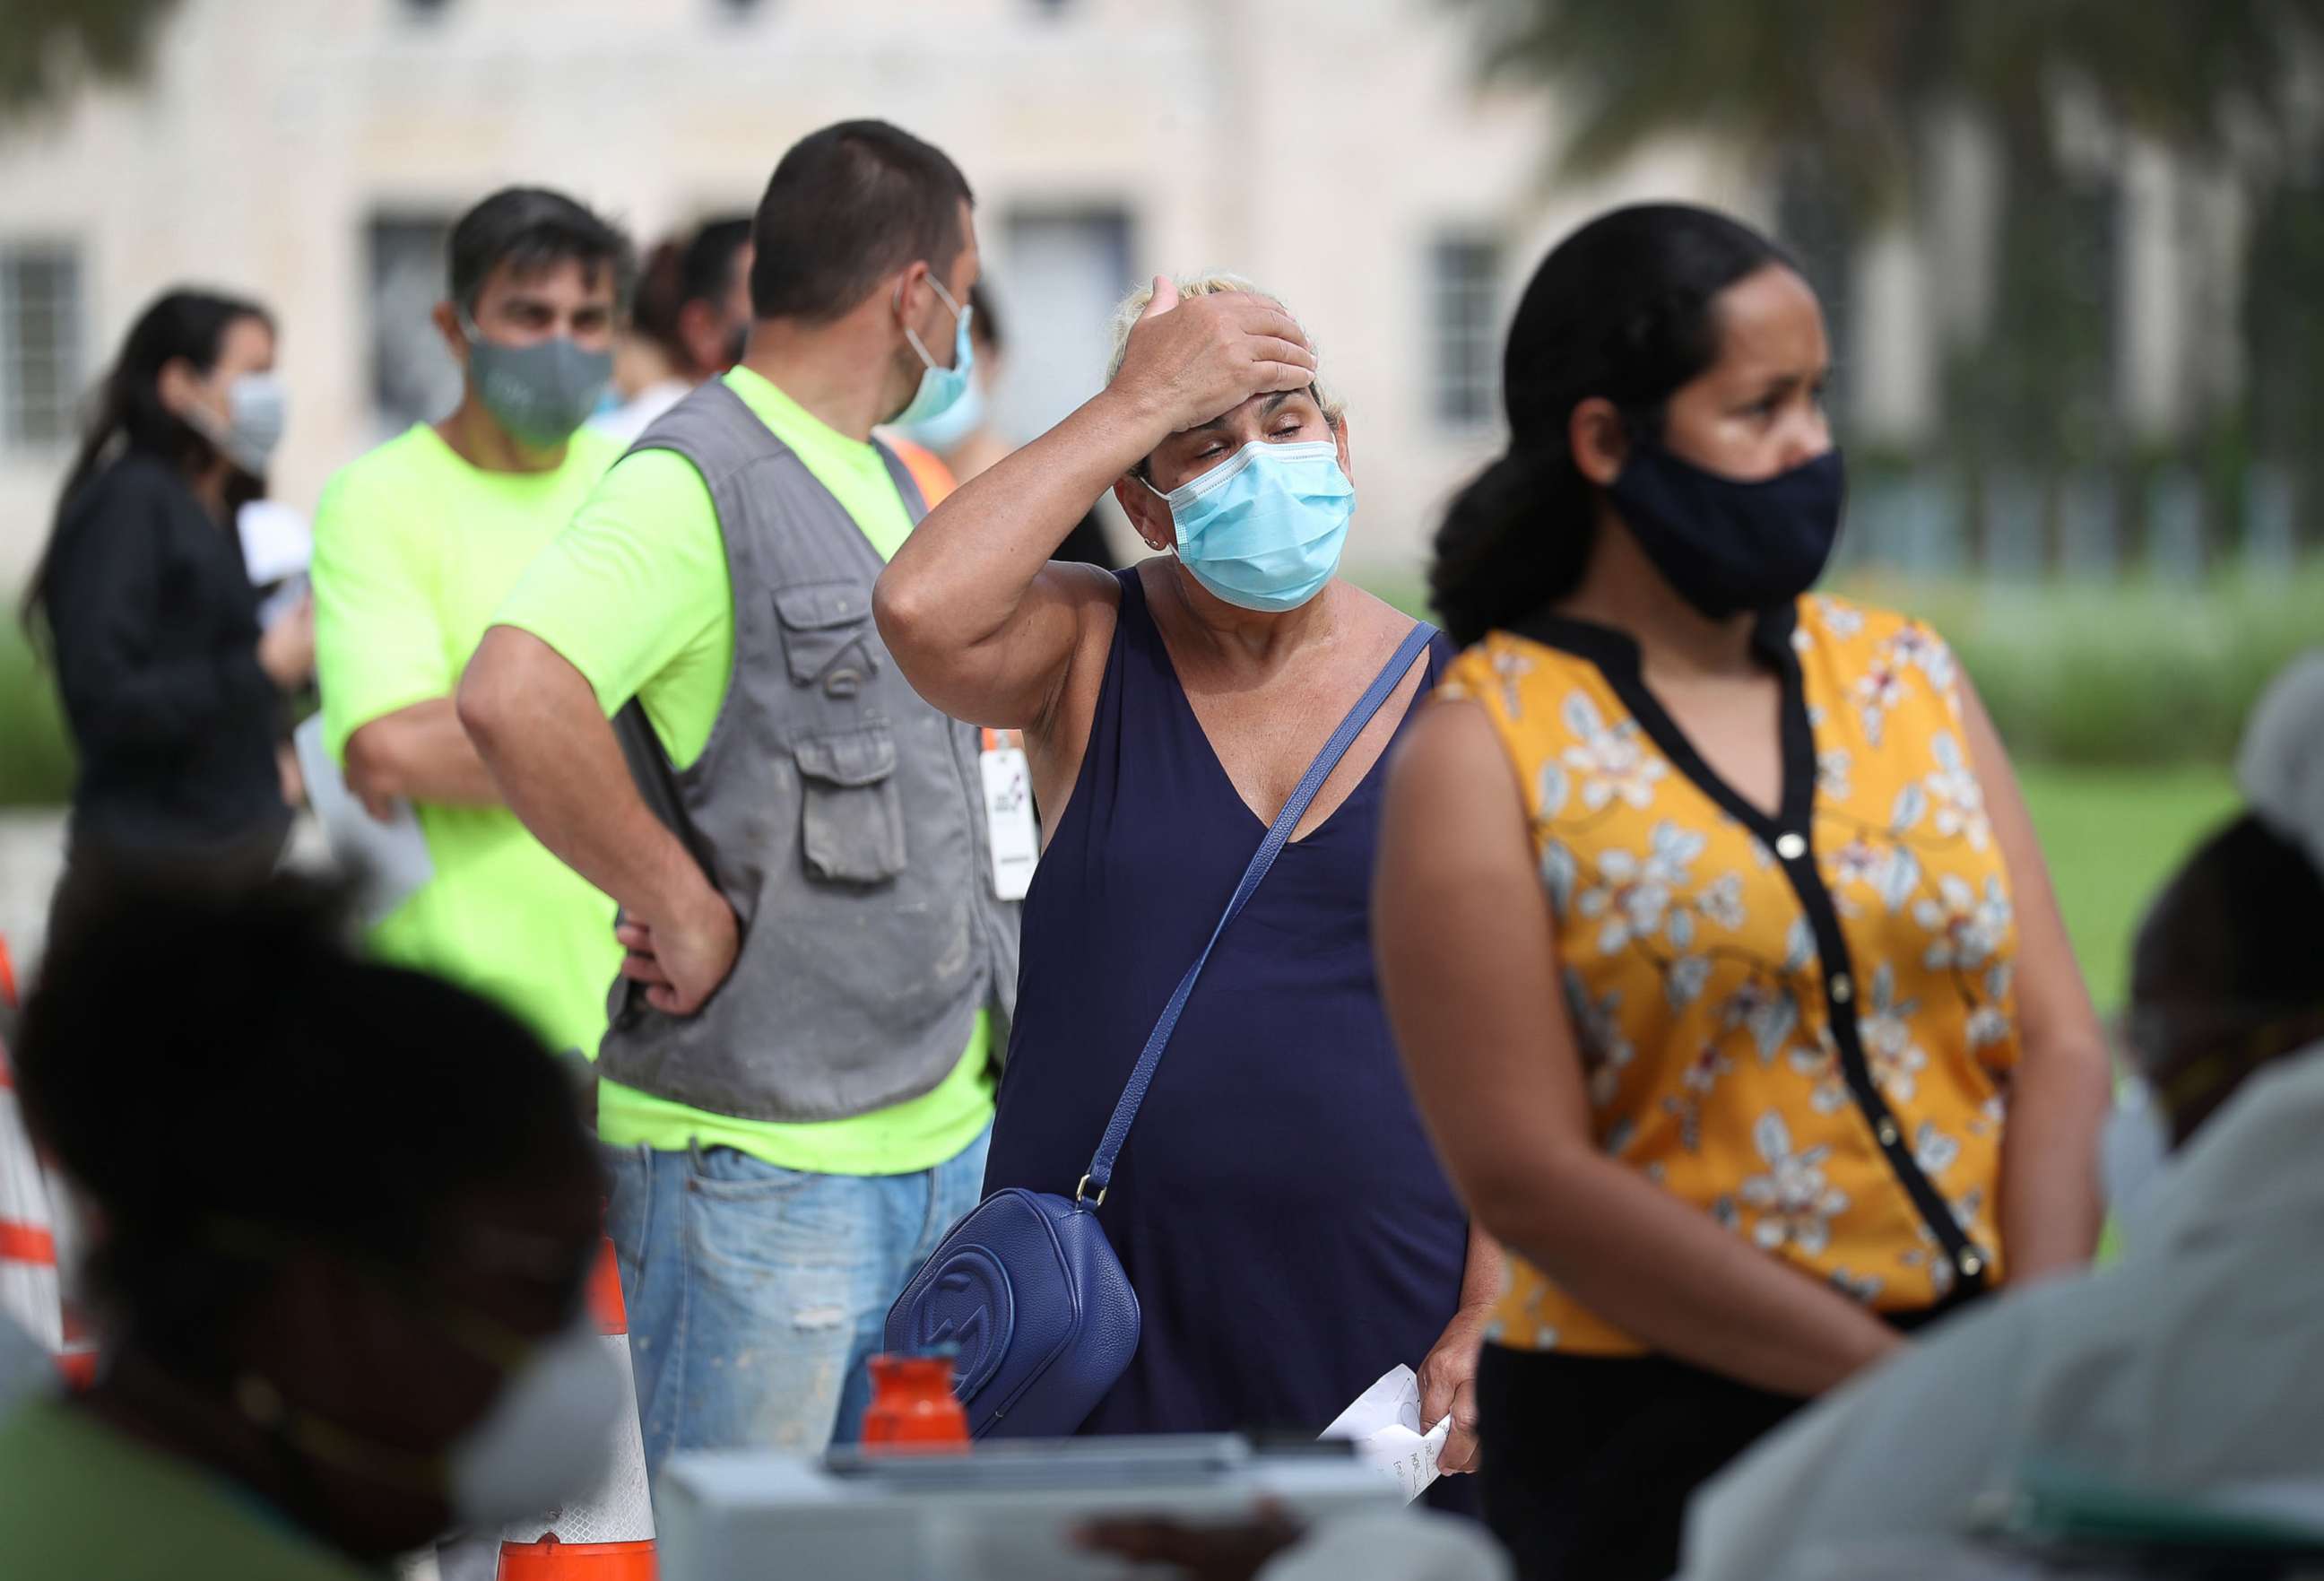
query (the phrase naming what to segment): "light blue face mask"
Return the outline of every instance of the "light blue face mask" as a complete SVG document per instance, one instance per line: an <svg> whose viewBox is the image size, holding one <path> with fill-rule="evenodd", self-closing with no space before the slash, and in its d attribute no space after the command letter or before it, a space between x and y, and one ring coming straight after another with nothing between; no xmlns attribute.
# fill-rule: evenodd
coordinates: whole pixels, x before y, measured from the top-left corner
<svg viewBox="0 0 2324 1581"><path fill-rule="evenodd" d="M937 415L898 428L904 438L940 456L946 456L985 424L987 406L982 388L972 381L957 400Z"/></svg>
<svg viewBox="0 0 2324 1581"><path fill-rule="evenodd" d="M222 423L201 406L189 408L183 419L223 454L235 467L254 477L263 478L285 426L287 402L283 383L271 373L252 373L236 376L227 388L228 416Z"/></svg>
<svg viewBox="0 0 2324 1581"><path fill-rule="evenodd" d="M922 378L910 402L890 421L892 426L905 428L922 423L951 411L967 391L973 365L973 353L970 332L971 310L956 301L932 273L927 282L955 319L955 356L951 368L937 365L917 333L908 324L904 328L908 340L925 364Z"/></svg>
<svg viewBox="0 0 2324 1581"><path fill-rule="evenodd" d="M1224 462L1166 495L1147 485L1168 504L1176 529L1177 558L1202 586L1227 603L1252 611L1274 613L1297 608L1321 593L1338 568L1352 513L1354 492L1333 442L1272 443L1254 440Z"/></svg>

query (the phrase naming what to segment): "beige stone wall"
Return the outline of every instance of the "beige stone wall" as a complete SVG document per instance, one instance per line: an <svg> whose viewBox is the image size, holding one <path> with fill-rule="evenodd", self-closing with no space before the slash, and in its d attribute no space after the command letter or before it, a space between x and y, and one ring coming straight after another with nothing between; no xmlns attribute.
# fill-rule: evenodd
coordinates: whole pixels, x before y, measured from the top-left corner
<svg viewBox="0 0 2324 1581"><path fill-rule="evenodd" d="M294 409L276 493L303 510L332 469L380 438L369 395L365 226L383 211L454 212L497 185L519 180L562 187L619 215L647 240L706 210L749 205L783 148L802 133L846 116L882 115L945 146L978 187L990 273L1007 281L1006 215L1025 207L1120 206L1130 215L1132 270L1235 266L1283 291L1314 329L1351 404L1361 503L1353 559L1416 569L1441 501L1499 442L1493 431L1448 432L1430 412L1427 243L1448 226L1505 237L1504 315L1549 239L1618 195L1693 196L1748 204L1748 187L1699 148L1656 154L1601 190L1549 191L1543 178L1554 109L1538 97L1475 91L1464 18L1434 0L1072 0L1053 9L1027 0L451 0L429 21L401 0L184 0L147 84L96 97L0 143L0 242L53 236L79 245L88 298L87 365L93 374L142 304L172 282L208 282L257 295L278 311ZM60 458L0 453L0 587L14 583L44 531ZM1038 309L1019 301L1010 332L1020 343L1042 331Z"/></svg>

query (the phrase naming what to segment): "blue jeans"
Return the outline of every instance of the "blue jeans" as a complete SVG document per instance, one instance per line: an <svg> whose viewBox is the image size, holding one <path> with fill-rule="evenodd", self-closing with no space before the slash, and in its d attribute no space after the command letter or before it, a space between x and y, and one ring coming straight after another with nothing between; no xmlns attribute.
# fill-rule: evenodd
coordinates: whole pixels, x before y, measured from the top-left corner
<svg viewBox="0 0 2324 1581"><path fill-rule="evenodd" d="M960 1154L928 1171L875 1177L813 1174L778 1168L726 1147L662 1152L641 1146L602 1149L611 1182L608 1226L619 1259L649 1475L675 1449L776 1447L813 1452L857 1438L871 1391L866 1359L881 1350L886 1311L952 1225L976 1205L981 1190L990 1129Z"/></svg>

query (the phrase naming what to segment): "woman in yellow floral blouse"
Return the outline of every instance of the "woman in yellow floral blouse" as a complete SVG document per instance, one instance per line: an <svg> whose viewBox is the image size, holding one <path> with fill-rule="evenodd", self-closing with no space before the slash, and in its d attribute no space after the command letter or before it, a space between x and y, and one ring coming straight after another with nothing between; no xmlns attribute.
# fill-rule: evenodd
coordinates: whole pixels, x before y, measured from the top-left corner
<svg viewBox="0 0 2324 1581"><path fill-rule="evenodd" d="M1513 1260L1478 1380L1487 1512L1527 1575L1659 1578L1676 1569L1679 1521L1692 1489L1794 1407L1890 1353L1916 1325L1988 1290L2086 1260L2100 1224L2094 1143L2107 1105L2107 1060L2020 796L1992 725L1941 641L1908 619L1812 595L1840 524L1842 470L1821 403L1830 357L1814 294L1773 244L1725 216L1665 204L1604 215L1550 254L1512 326L1504 381L1513 444L1457 501L1437 541L1435 602L1466 652L1409 738L1392 782L1374 915L1384 985L1417 1099L1463 1196Z"/></svg>

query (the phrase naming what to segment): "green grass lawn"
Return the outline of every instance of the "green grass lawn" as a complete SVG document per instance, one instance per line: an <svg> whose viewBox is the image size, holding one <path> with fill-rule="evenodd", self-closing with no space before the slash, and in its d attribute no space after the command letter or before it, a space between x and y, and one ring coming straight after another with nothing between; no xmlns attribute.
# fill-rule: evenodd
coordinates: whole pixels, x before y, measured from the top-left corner
<svg viewBox="0 0 2324 1581"><path fill-rule="evenodd" d="M2233 812L2237 799L2225 769L2208 765L2068 767L2026 761L2019 766L2080 961L2100 1009L2118 1009L2124 998L2130 942L2149 899L2202 836ZM62 800L69 786L69 762L50 678L38 670L9 609L0 610L0 806L51 804ZM2135 685L2129 688L2143 711L2135 741L2169 736L2162 703ZM2004 735L2028 761L2038 756L2039 731L2012 732L2005 724ZM1420 602L1416 583L1382 590ZM2098 688L2084 688L2081 707L2091 708ZM1979 676L1989 700L1996 691L1991 676ZM2174 705L2182 714L2195 706L2182 700Z"/></svg>
<svg viewBox="0 0 2324 1581"><path fill-rule="evenodd" d="M2119 1009L2126 996L2130 946L2147 904L2199 840L2234 813L2240 801L2228 772L2216 768L2076 769L2021 765L2020 773L2080 963L2100 1011Z"/></svg>
<svg viewBox="0 0 2324 1581"><path fill-rule="evenodd" d="M13 597L0 602L0 808L44 805L60 800L70 788L70 757L51 677L39 664L17 622Z"/></svg>

